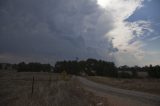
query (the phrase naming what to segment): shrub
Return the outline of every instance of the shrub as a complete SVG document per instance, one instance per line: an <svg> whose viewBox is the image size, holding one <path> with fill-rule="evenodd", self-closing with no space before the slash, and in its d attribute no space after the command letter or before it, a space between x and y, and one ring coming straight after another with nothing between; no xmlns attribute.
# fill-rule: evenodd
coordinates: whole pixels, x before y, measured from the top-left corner
<svg viewBox="0 0 160 106"><path fill-rule="evenodd" d="M118 74L120 78L131 78L132 76L132 75L126 72L123 71Z"/></svg>

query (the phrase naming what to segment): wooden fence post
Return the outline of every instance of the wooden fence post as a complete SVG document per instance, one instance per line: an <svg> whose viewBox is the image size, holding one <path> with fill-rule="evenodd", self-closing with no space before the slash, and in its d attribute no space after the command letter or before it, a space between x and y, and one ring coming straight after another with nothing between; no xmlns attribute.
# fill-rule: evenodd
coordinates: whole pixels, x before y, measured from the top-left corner
<svg viewBox="0 0 160 106"><path fill-rule="evenodd" d="M51 80L52 82L51 76L50 74L49 77L49 85L51 85Z"/></svg>
<svg viewBox="0 0 160 106"><path fill-rule="evenodd" d="M33 95L34 89L34 80L35 80L33 75L32 86L32 90L31 95Z"/></svg>

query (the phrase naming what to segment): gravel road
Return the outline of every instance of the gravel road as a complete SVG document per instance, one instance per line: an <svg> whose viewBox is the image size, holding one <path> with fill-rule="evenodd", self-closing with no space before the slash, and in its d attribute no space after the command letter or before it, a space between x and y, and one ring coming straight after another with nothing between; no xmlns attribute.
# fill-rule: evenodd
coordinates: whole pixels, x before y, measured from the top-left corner
<svg viewBox="0 0 160 106"><path fill-rule="evenodd" d="M159 95L155 95L147 93L140 92L136 91L126 90L113 87L110 86L97 83L94 82L86 79L87 78L81 77L77 77L78 80L82 83L84 88L95 93L96 95L106 97L108 98L108 103L109 101L110 106L160 106L160 97Z"/></svg>

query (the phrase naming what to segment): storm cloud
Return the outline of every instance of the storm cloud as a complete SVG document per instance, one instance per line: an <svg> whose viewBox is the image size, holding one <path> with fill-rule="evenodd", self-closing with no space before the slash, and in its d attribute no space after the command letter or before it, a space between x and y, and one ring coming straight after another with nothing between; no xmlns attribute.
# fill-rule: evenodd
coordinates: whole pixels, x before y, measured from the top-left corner
<svg viewBox="0 0 160 106"><path fill-rule="evenodd" d="M110 61L114 61L113 53L117 51L117 49L113 47L111 38L105 36L113 27L113 18L111 13L98 5L96 0L1 0L0 3L0 62L8 62L31 61L49 62L53 63L58 60L71 59L75 59L75 57L79 57L80 59L93 58L101 59Z"/></svg>

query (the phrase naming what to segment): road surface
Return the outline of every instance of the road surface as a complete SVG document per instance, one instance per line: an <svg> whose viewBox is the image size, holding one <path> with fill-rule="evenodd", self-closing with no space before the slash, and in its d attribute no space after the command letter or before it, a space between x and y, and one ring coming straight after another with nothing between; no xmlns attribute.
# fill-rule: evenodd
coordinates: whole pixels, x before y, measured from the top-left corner
<svg viewBox="0 0 160 106"><path fill-rule="evenodd" d="M77 78L82 84L84 88L95 93L96 95L100 96L107 97L108 101L110 106L160 106L160 97L159 95L155 95L141 92L128 90L121 89L117 88L102 84L96 83L92 81L85 79L87 78L81 77L77 77Z"/></svg>

